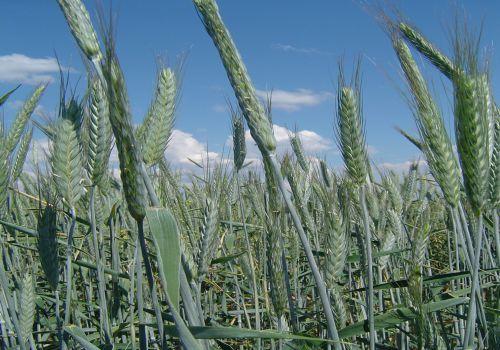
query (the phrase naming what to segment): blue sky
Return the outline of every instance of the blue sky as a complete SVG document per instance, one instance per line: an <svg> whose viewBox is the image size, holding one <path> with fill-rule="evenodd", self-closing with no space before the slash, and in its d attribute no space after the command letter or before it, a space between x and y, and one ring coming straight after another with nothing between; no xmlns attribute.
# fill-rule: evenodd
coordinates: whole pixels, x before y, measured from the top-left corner
<svg viewBox="0 0 500 350"><path fill-rule="evenodd" d="M342 0L291 1L281 0L256 0L250 1L218 0L221 14L243 57L256 88L263 95L271 88L274 92L274 119L278 140L285 149L287 129L299 129L308 153L324 155L332 164L339 164L340 160L333 136L334 99L338 60L342 56L348 72L358 56L362 55L363 89L363 106L368 141L375 164L389 163L396 167L418 157L418 152L393 129L397 125L411 132L415 130L411 113L399 91L403 86L396 59L387 37L373 18L361 5L362 1ZM166 155L174 162L184 165L187 155L197 159L207 146L214 157L221 153L230 133L229 115L226 111L226 99L234 97L216 51L189 0L149 0L145 1L115 0L112 8L118 14L117 41L118 53L125 73L135 122L142 120L150 101L155 81L155 73L159 57L175 66L179 55L186 55L183 73L182 94L177 112L176 132L171 149ZM52 77L54 81L41 101L43 111L50 113L56 109L58 88L54 59L56 55L64 66L72 68L71 82L83 88L85 75L79 52L55 0L32 0L4 1L0 5L0 26L2 33L2 44L0 48L0 91L6 91L21 82L23 86L3 109L4 120L9 124L21 100L29 94L35 82ZM393 3L437 45L449 53L449 31L455 10L464 8L474 26L484 21L483 43L494 49L494 39L500 34L496 19L500 6L499 1L436 1L422 0ZM442 92L444 82L427 63L423 62L423 72L432 79L445 115L449 114L450 98ZM108 10L110 1L84 1L96 24L98 4ZM493 78L497 70L498 60L492 60ZM249 158L257 157L255 149L251 147Z"/></svg>

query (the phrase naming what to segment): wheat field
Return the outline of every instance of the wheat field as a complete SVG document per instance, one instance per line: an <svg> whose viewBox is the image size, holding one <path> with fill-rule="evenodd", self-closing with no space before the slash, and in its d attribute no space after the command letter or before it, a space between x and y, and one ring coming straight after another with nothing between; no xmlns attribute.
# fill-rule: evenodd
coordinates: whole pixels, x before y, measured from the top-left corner
<svg viewBox="0 0 500 350"><path fill-rule="evenodd" d="M272 105L261 102L214 0L192 0L202 22L216 49L235 95L226 124L232 126L232 153L229 162L197 163L198 173L188 176L171 166L165 155L174 127L181 80L177 69L161 65L148 112L139 126L133 125L125 78L116 54L112 28L97 32L81 0L56 0L87 66L86 92L82 99L62 91L57 117L46 123L33 122L31 117L47 86L40 84L24 102L9 129L0 124L0 349L361 349L500 349L500 118L500 110L494 100L488 63L473 36L459 31L448 56L414 27L400 18L380 13L380 21L395 52L418 134L413 136L400 129L404 141L414 144L425 161L413 163L407 172L380 171L369 158L362 102L361 69L355 62L352 76L346 76L344 64L339 64L333 125L344 168L335 170L326 161L306 155L299 134L290 135L291 153L278 154L271 118ZM452 83L454 131L449 131L429 83L421 73L421 57ZM35 127L50 140L48 153L30 171L27 166ZM247 128L261 153L260 167L249 167L245 139ZM16 88L0 95L0 106L17 94ZM109 164L112 151L118 154L119 169Z"/></svg>

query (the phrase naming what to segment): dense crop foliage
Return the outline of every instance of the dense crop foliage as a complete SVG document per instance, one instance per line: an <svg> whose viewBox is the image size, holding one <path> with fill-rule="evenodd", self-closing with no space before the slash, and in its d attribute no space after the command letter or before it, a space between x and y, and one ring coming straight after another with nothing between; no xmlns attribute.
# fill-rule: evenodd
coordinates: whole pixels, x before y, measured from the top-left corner
<svg viewBox="0 0 500 350"><path fill-rule="evenodd" d="M420 149L427 162L412 164L407 172L374 174L366 143L359 68L349 80L339 68L334 128L346 171L334 171L325 162L305 155L298 133L289 136L293 154L277 154L269 108L260 103L243 62L213 0L193 0L206 31L215 44L236 96L237 107L232 107L233 163L199 164L201 175L191 175L188 180L170 166L164 155L173 131L179 79L174 69L159 67L156 87L149 110L138 128L133 126L124 76L109 32L99 39L81 0L57 0L86 62L88 87L83 99L62 95L57 119L45 125L36 124L47 135L51 147L32 173L25 166L33 133L29 120L46 86L40 85L25 102L8 131L0 128L0 349L250 349L439 349L500 347L499 294L500 231L498 209L500 194L500 133L499 110L493 99L487 68L474 42L458 35L453 59L447 57L410 25L386 20L385 24L408 87L408 98L420 136L404 135ZM425 57L453 84L455 133L451 136L408 44ZM262 155L262 172L247 169L245 135L247 126ZM119 157L119 178L108 161L114 146ZM0 106L8 99L15 89L0 97Z"/></svg>

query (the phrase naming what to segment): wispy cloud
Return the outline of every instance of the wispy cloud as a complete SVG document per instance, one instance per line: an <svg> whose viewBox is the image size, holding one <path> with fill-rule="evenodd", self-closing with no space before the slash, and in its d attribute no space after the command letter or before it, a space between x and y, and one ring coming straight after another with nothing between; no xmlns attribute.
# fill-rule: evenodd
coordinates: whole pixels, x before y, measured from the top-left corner
<svg viewBox="0 0 500 350"><path fill-rule="evenodd" d="M18 110L24 105L25 101L19 100L14 100L12 101L7 101L6 106L10 109L14 110ZM45 116L49 115L50 113L46 110L44 106L40 104L39 104L35 107L34 114L34 115Z"/></svg>
<svg viewBox="0 0 500 350"><path fill-rule="evenodd" d="M308 48L298 47L288 44L276 43L271 45L271 48L281 51L291 53L295 53L311 55L332 55L334 54L326 51L324 51L320 50L316 48Z"/></svg>
<svg viewBox="0 0 500 350"><path fill-rule="evenodd" d="M378 164L378 167L382 170L389 170L399 172L404 172L408 171L413 164L417 163L420 169L427 169L427 162L424 160L420 160L416 161L407 161L395 163L389 162L385 162Z"/></svg>
<svg viewBox="0 0 500 350"><path fill-rule="evenodd" d="M21 83L31 85L36 85L40 83L53 81L54 79L53 75L59 71L59 65L55 57L37 58L30 57L22 54L13 53L11 54L0 56L0 82L13 83ZM73 69L65 67L60 67L65 71L74 71Z"/></svg>
<svg viewBox="0 0 500 350"><path fill-rule="evenodd" d="M48 164L47 160L49 155L52 144L50 140L46 136L41 138L34 138L31 142L30 149L28 153L26 161L24 165L24 171L28 173L33 175L36 173L36 169L47 170Z"/></svg>
<svg viewBox="0 0 500 350"><path fill-rule="evenodd" d="M228 112L228 106L223 104L216 104L212 106L212 110L217 113L224 113Z"/></svg>
<svg viewBox="0 0 500 350"><path fill-rule="evenodd" d="M379 153L379 151L375 146L371 145L367 145L367 151L368 155L374 155Z"/></svg>
<svg viewBox="0 0 500 350"><path fill-rule="evenodd" d="M276 90L269 91L261 90L257 90L256 93L260 98L265 99L271 94L273 108L279 109L291 112L296 111L305 107L310 107L318 105L333 95L328 92L317 92L307 89L298 89L294 91L281 90Z"/></svg>

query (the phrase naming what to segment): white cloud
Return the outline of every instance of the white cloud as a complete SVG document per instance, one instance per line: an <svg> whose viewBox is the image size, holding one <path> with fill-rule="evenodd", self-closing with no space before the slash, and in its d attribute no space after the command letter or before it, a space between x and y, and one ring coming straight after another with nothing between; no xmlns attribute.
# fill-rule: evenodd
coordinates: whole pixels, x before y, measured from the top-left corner
<svg viewBox="0 0 500 350"><path fill-rule="evenodd" d="M25 162L23 171L30 174L34 175L36 173L36 169L38 168L43 171L46 170L48 157L50 151L51 143L48 138L44 137L45 138L32 139L29 152L28 151L26 162Z"/></svg>
<svg viewBox="0 0 500 350"><path fill-rule="evenodd" d="M48 138L44 137L45 138L35 139L32 142L32 146L36 152L45 153L49 151L52 143Z"/></svg>
<svg viewBox="0 0 500 350"><path fill-rule="evenodd" d="M277 144L280 145L284 143L284 142L288 142L291 131L285 127L280 126L275 124L273 124L273 131ZM253 141L249 130L247 130L246 135L246 140L249 141Z"/></svg>
<svg viewBox="0 0 500 350"><path fill-rule="evenodd" d="M257 90L256 92L259 97L265 100L271 94L273 108L289 111L296 111L302 108L316 106L323 102L333 95L328 92L317 92L307 89L298 89L294 91L280 90L264 91L266 90Z"/></svg>
<svg viewBox="0 0 500 350"><path fill-rule="evenodd" d="M276 141L278 154L283 154L287 152L292 152L290 141L290 136L296 134L300 137L304 151L305 151L311 160L313 160L312 155L322 152L331 151L332 149L332 142L313 131L309 130L302 130L294 132L287 128L279 125L273 124L273 131ZM247 149L247 155L245 161L247 162L251 162L256 165L260 165L261 154L248 129L245 134ZM229 135L226 142L227 146L232 147L233 140L232 139L232 135Z"/></svg>
<svg viewBox="0 0 500 350"><path fill-rule="evenodd" d="M175 165L183 165L192 164L189 159L198 162L202 162L207 159L207 155L210 160L217 160L219 157L219 153L207 151L207 147L193 136L194 135L175 129L173 133L165 154L168 161Z"/></svg>
<svg viewBox="0 0 500 350"><path fill-rule="evenodd" d="M36 85L40 83L49 82L54 80L53 74L59 72L59 66L57 61L54 57L38 58L29 57L22 54L13 53L11 54L0 56L0 81L8 83L21 83L31 85ZM62 71L67 71L68 67L61 67ZM69 71L73 71L70 67Z"/></svg>
<svg viewBox="0 0 500 350"><path fill-rule="evenodd" d="M309 54L326 55L332 55L332 53L320 50L316 48L306 48L298 47L288 44L276 43L278 44L275 44L271 45L272 48L278 50L291 53Z"/></svg>
<svg viewBox="0 0 500 350"><path fill-rule="evenodd" d="M327 150L331 148L331 141L310 130L302 130L297 132L298 135L302 142L303 147L305 151L313 153Z"/></svg>
<svg viewBox="0 0 500 350"><path fill-rule="evenodd" d="M178 129L174 129L172 135L165 153L166 160L175 167L181 167L192 166L193 164L189 159L199 163L206 161L208 155L209 161L219 160L220 156L217 152L207 152L207 146L198 140L191 134ZM110 166L114 168L119 168L119 157L115 146L110 155Z"/></svg>
<svg viewBox="0 0 500 350"><path fill-rule="evenodd" d="M175 129L165 154L166 158L173 167L187 173L200 170L189 160L205 165L208 157L210 164L229 161L224 159L220 153L207 151L207 146L198 140L190 133ZM318 162L316 156L327 153L328 154L337 153L334 142L310 130L301 130L294 132L283 126L273 124L273 130L277 145L277 153L281 155L287 152L292 153L289 136L296 134L300 137L306 155L311 162ZM46 156L50 149L50 142L47 138L33 139L27 165L26 171L34 169L33 165L38 163L43 168L46 164ZM412 164L417 163L422 171L428 170L426 160L419 159L400 162L380 162L375 166L382 171L395 171L399 173L407 172ZM261 155L259 150L252 138L248 129L245 134L247 150L246 162L251 162L253 166L261 167ZM119 176L119 168L117 151L115 146L110 155L110 167L117 176ZM232 136L228 135L226 146L232 147ZM373 148L369 148L373 152L377 151ZM338 166L339 170L344 166Z"/></svg>
<svg viewBox="0 0 500 350"><path fill-rule="evenodd" d="M182 170L195 170L196 166L188 159L204 164L207 160L207 156L209 161L221 161L221 155L215 152L207 151L207 147L190 133L175 129L173 133L165 154L166 159L173 166ZM47 158L46 157L50 150L50 142L48 138L42 138L33 140L29 156L29 165L40 163L44 164ZM109 160L109 165L115 175L119 176L119 159L116 147L113 147Z"/></svg>

